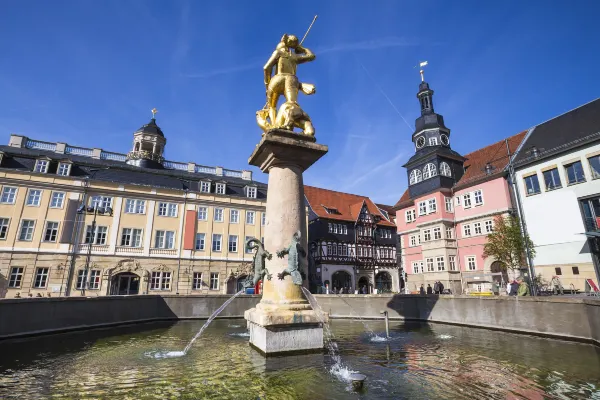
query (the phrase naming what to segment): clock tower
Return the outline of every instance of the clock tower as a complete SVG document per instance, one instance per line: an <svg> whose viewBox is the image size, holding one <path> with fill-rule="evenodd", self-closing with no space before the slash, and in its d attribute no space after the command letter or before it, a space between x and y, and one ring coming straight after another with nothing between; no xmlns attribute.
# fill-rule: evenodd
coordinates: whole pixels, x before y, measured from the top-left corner
<svg viewBox="0 0 600 400"><path fill-rule="evenodd" d="M433 91L427 82L421 81L417 97L419 101L421 114L415 121L415 131L412 135L412 141L415 147L415 153L404 166L407 170L410 196L414 198L444 188L450 189L462 176L464 172L463 164L465 160L461 155L451 149L450 134L450 129L446 127L442 115L435 113L433 102Z"/></svg>

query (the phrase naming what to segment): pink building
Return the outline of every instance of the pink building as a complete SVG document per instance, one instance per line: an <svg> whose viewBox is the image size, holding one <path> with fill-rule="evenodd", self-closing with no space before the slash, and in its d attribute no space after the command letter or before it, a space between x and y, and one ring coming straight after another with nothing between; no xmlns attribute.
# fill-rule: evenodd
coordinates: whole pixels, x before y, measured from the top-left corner
<svg viewBox="0 0 600 400"><path fill-rule="evenodd" d="M446 127L442 116L433 112L433 91L426 82L421 82L417 96L421 105L421 115L416 121L416 130L412 137L416 152L404 166L407 170L409 187L394 207L401 249L402 263L406 276L406 287L413 292L439 281L454 293L491 291L493 279L500 283L507 280L506 274L500 275L501 265L491 258L483 258L483 248L488 234L493 231L495 217L513 212L511 189L507 181L507 167L510 155L516 152L524 137L526 131L463 156L450 148L450 129Z"/></svg>

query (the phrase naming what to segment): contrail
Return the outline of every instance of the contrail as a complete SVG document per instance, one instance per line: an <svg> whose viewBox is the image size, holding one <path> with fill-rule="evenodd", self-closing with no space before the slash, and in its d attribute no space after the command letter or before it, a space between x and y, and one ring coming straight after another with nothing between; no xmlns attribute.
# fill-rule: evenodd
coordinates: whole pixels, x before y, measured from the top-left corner
<svg viewBox="0 0 600 400"><path fill-rule="evenodd" d="M384 96L391 106L403 120L412 133L413 129L403 116L396 107L391 100L383 90L377 83L363 64L359 61L358 60L359 65L360 65L371 80L378 89L383 96Z"/></svg>

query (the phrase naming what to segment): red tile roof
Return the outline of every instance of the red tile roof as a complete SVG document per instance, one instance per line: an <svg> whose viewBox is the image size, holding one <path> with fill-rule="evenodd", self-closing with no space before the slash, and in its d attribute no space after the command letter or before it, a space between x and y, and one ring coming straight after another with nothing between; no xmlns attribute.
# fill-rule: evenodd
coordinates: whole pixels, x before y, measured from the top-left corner
<svg viewBox="0 0 600 400"><path fill-rule="evenodd" d="M455 187L466 187L474 183L487 178L491 176L486 173L485 168L488 163L492 166L492 175L502 172L508 163L509 157L505 140L504 139L495 143L465 155L466 160L464 163L465 172L461 178L455 185ZM527 130L506 139L511 154L513 155L525 137ZM397 208L412 204L408 188L393 208Z"/></svg>
<svg viewBox="0 0 600 400"><path fill-rule="evenodd" d="M392 222L388 221L380 211L372 200L365 196L358 195L340 192L308 186L304 186L304 192L309 204L311 208L319 217L333 220L356 221L358 218L364 202L372 215L381 216L381 221L377 224L388 226L396 226ZM338 213L328 213L325 208L336 209Z"/></svg>

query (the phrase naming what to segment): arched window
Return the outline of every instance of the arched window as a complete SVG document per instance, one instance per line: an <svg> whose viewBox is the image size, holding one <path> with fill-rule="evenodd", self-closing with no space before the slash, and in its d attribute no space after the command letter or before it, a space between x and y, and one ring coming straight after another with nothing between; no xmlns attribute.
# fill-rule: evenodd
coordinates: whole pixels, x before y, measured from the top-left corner
<svg viewBox="0 0 600 400"><path fill-rule="evenodd" d="M384 271L380 271L375 277L375 285L378 290L378 294L379 293L391 292L392 288L392 278L391 276L388 272Z"/></svg>
<svg viewBox="0 0 600 400"><path fill-rule="evenodd" d="M423 170L423 179L428 179L437 175L437 169L434 163L429 163L427 164L426 164Z"/></svg>
<svg viewBox="0 0 600 400"><path fill-rule="evenodd" d="M444 176L450 177L451 175L451 171L450 167L446 162L442 162L440 165L440 174Z"/></svg>
<svg viewBox="0 0 600 400"><path fill-rule="evenodd" d="M409 184L411 185L420 182L422 179L421 171L418 169L414 169L416 170L411 171L409 179Z"/></svg>

